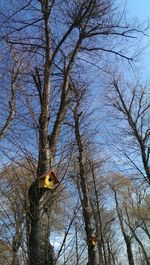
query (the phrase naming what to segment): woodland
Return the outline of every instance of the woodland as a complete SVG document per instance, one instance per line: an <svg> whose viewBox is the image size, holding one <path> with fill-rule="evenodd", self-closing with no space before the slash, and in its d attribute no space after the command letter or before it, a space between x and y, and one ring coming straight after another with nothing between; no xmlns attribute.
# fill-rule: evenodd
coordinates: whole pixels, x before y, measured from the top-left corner
<svg viewBox="0 0 150 265"><path fill-rule="evenodd" d="M126 8L126 2L114 0L10 0L6 1L0 0L0 264L5 265L150 265L150 98L149 81L144 78L144 69L139 69L138 64L145 49L142 40L149 41L149 21L140 22L137 18L129 17Z"/></svg>

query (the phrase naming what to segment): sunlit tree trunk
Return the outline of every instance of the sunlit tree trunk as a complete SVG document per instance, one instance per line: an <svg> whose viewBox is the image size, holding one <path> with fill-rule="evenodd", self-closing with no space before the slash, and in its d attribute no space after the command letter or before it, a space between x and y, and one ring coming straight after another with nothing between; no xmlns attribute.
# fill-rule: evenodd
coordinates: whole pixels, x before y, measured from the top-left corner
<svg viewBox="0 0 150 265"><path fill-rule="evenodd" d="M36 182L31 185L29 192L30 206L31 227L31 231L29 241L29 257L30 265L44 265L53 264L53 249L49 247L50 220L52 198L48 196L50 196L51 191L47 191L41 192L38 188L38 183ZM41 92L41 111L39 119L39 152L38 165L37 176L38 178L43 174L49 170L51 165L51 156L49 147L48 134L48 128L50 115L49 111L50 105L50 75L51 71L50 67L51 51L50 37L49 18L49 1L47 0L42 2L41 6L43 14L44 19L45 37L45 45L46 43L45 52L44 77L43 89ZM48 197L48 202L46 201Z"/></svg>
<svg viewBox="0 0 150 265"><path fill-rule="evenodd" d="M78 159L79 165L80 185L82 196L81 202L82 206L83 215L85 226L86 237L88 248L88 265L95 265L97 264L95 248L90 244L90 241L93 234L92 219L92 212L89 195L88 188L87 180L84 166L83 157L84 146L83 146L81 137L80 132L79 119L80 115L75 111L74 113L75 129L75 135L78 148L78 152L79 154Z"/></svg>

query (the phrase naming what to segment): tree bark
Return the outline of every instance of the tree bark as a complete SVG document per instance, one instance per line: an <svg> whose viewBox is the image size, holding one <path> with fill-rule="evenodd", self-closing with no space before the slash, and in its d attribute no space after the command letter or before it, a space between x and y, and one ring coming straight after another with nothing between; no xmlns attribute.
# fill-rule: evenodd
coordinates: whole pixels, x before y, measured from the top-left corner
<svg viewBox="0 0 150 265"><path fill-rule="evenodd" d="M132 250L131 244L131 240L130 238L125 231L124 226L121 215L119 208L117 196L117 194L116 190L113 190L115 195L116 208L119 221L121 229L124 239L126 246L128 259L129 265L135 265L134 262Z"/></svg>
<svg viewBox="0 0 150 265"><path fill-rule="evenodd" d="M51 168L51 162L52 158L50 153L48 137L48 130L50 115L49 111L50 107L50 77L51 71L50 67L51 51L50 37L49 20L49 2L50 1L46 0L41 3L41 7L43 15L45 34L45 42L46 46L45 51L44 77L44 82L43 89L41 92L41 113L39 119L39 156L38 161L37 180L31 186L29 190L30 212L31 226L31 230L29 238L29 261L30 265L49 265L54 263L53 257L52 248L49 248L50 221L51 210L52 196L51 191L42 190L42 191L38 189L38 178L43 174Z"/></svg>
<svg viewBox="0 0 150 265"><path fill-rule="evenodd" d="M36 182L31 186L29 195L30 197L30 209L31 217L30 215L31 221L31 231L29 241L29 256L30 264L35 265L44 265L53 264L54 260L49 260L50 257L54 257L52 253L50 253L52 249L49 249L49 243L50 221L50 217L51 209L50 205L51 201L50 199L48 204L47 201L47 193L49 192L44 192L44 194L40 194L38 190Z"/></svg>
<svg viewBox="0 0 150 265"><path fill-rule="evenodd" d="M134 236L135 240L137 241L141 248L143 252L143 255L145 259L146 265L150 265L149 257L148 256L144 246L142 242L137 235L135 231L131 226L129 223L128 225L131 231L133 236Z"/></svg>
<svg viewBox="0 0 150 265"><path fill-rule="evenodd" d="M92 217L92 213L89 196L88 195L88 188L87 183L84 166L83 159L83 146L80 133L79 122L79 115L76 113L74 113L75 127L75 135L78 148L79 156L78 158L79 162L79 168L81 185L82 197L81 201L83 214L84 221L85 225L85 229L87 241L88 249L88 261L87 265L97 265L96 256L95 248L90 244L90 240L93 234L92 222L91 217Z"/></svg>
<svg viewBox="0 0 150 265"><path fill-rule="evenodd" d="M11 79L11 95L9 101L9 114L5 122L5 123L1 129L0 127L0 142L6 134L9 128L11 123L14 118L15 114L15 107L16 103L15 105L16 88L16 83L18 75L18 70L17 68L16 72L14 68L13 71Z"/></svg>
<svg viewBox="0 0 150 265"><path fill-rule="evenodd" d="M95 195L96 202L96 206L97 210L95 213L94 208L95 207L91 207L93 208L94 219L95 217L96 234L98 242L98 247L99 261L99 265L107 265L107 257L106 253L105 242L103 232L103 227L102 220L101 211L99 203L99 198L98 191L96 185L95 175L94 171L94 167L91 161L90 165L92 176L93 183Z"/></svg>

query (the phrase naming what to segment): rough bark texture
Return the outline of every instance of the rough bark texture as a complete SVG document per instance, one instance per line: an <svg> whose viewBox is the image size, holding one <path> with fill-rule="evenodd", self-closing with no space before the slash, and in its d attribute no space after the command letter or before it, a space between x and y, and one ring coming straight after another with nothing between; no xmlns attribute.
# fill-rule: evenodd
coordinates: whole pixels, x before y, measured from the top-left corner
<svg viewBox="0 0 150 265"><path fill-rule="evenodd" d="M43 189L42 191L38 189L38 180L31 185L29 192L30 208L31 230L29 240L29 261L30 265L44 265L53 264L53 257L52 248L49 248L50 221L51 207L52 200L51 196L51 192ZM49 147L48 134L48 130L50 114L49 112L50 104L50 76L51 72L50 65L51 52L50 41L49 16L49 1L47 0L41 4L44 22L45 36L45 42L46 46L45 51L44 77L44 83L43 88L41 92L41 113L39 119L39 152L38 165L37 178L50 169L51 163L51 156Z"/></svg>
<svg viewBox="0 0 150 265"><path fill-rule="evenodd" d="M44 192L44 194L42 194L38 191L37 184L35 183L34 182L30 189L30 201L31 223L31 230L29 244L29 254L30 264L44 265L53 264L53 262L48 259L53 256L51 252L50 254L51 249L49 249L49 245L50 215L50 205L51 201L50 199L48 204L47 199L47 192Z"/></svg>
<svg viewBox="0 0 150 265"><path fill-rule="evenodd" d="M40 100L41 106L41 111L39 119L39 155L38 159L37 180L31 186L29 190L30 210L31 227L31 231L29 241L29 255L30 265L53 265L55 261L54 260L54 251L52 247L53 246L49 247L50 221L52 198L52 194L50 190L48 191L43 189L42 191L38 189L38 178L52 167L52 162L56 151L56 147L61 128L61 125L65 115L67 107L67 99L69 91L69 77L71 69L80 46L81 39L78 40L64 74L64 81L62 86L62 90L59 109L58 110L51 134L49 136L49 130L48 130L50 119L50 99L51 65L52 61L51 50L51 40L49 24L49 1L47 0L42 3L42 10L44 22L45 36L45 56L43 88L39 88L39 81L38 69L36 69L36 77L34 74L33 77L34 81L39 93Z"/></svg>

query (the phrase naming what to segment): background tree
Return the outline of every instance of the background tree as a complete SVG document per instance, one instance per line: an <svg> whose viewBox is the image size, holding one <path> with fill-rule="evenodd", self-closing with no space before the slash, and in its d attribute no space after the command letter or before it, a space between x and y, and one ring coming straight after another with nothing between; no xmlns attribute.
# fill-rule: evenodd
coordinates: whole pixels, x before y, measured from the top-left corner
<svg viewBox="0 0 150 265"><path fill-rule="evenodd" d="M148 257L146 244L145 244L147 240L147 235L142 233L141 234L142 230L140 232L141 223L142 221L133 218L133 212L137 210L137 205L139 205L139 212L140 210L140 204L143 209L142 202L145 197L145 186L136 186L136 188L135 188L133 183L130 179L129 177L125 177L117 175L112 177L112 181L110 185L111 189L113 192L116 206L116 210L118 219L123 236L126 243L129 264L132 263L136 262L132 259L134 258L135 260L135 248L137 248L137 244L138 244L143 256L143 261L145 264L149 264L149 259Z"/></svg>
<svg viewBox="0 0 150 265"><path fill-rule="evenodd" d="M3 45L2 48L2 52L5 48L7 52L8 53L3 52L5 53L1 56L1 76L0 80L1 84L1 88L0 92L1 96L1 100L0 125L1 123L0 130L0 140L2 140L5 136L10 126L13 119L14 119L16 107L16 94L19 87L19 81L21 72L23 68L22 61L21 63L21 58L18 58L18 57L15 50L12 50L11 55L9 55L10 49L9 45ZM9 56L9 62L7 62L8 58Z"/></svg>
<svg viewBox="0 0 150 265"><path fill-rule="evenodd" d="M145 180L149 183L149 178L150 174L149 169L149 154L150 152L149 147L150 131L149 124L149 120L150 106L148 96L149 95L148 88L137 83L134 86L127 83L124 83L119 80L113 80L112 82L110 94L108 94L108 98L109 102L115 109L118 116L119 125L117 135L118 138L120 133L120 136L118 145L118 152L121 152L123 156L124 156L135 171L137 173Z"/></svg>

